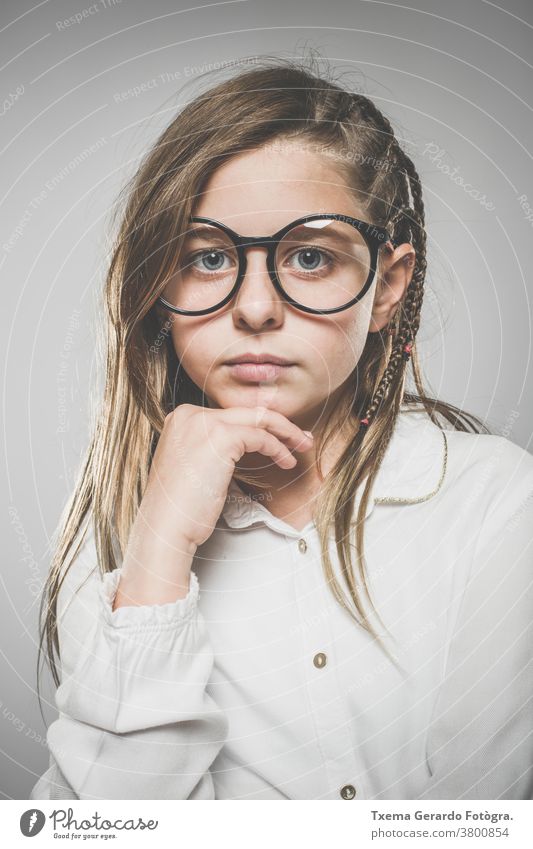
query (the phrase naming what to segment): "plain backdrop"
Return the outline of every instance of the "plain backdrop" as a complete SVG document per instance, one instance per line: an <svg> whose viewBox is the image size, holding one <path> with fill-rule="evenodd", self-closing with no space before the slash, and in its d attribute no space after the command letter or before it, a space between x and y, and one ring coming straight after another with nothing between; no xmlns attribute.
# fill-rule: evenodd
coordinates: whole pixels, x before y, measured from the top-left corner
<svg viewBox="0 0 533 849"><path fill-rule="evenodd" d="M531 110L533 7L525 0L509 0L504 7L483 0L409 1L409 5L371 0L237 0L200 4L154 0L100 0L96 3L3 1L0 25L3 103L0 112L2 163L0 264L2 279L3 520L0 728L1 797L24 799L48 762L45 733L36 698L37 602L49 565L49 541L72 487L89 436L88 396L101 388L101 354L96 345L101 291L108 259L111 211L119 192L163 127L195 92L203 71L222 67L213 82L263 54L300 55L312 46L344 75L346 86L370 95L391 120L423 179L427 211L429 270L419 343L427 384L433 394L480 415L492 429L529 450L532 428L530 271L533 239L532 114ZM50 682L44 691L46 721L55 719Z"/></svg>

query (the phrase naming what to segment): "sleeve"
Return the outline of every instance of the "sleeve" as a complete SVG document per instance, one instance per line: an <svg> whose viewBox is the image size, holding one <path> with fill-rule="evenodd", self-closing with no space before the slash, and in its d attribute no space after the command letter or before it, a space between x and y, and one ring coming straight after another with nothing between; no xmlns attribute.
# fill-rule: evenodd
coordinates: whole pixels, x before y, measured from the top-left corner
<svg viewBox="0 0 533 849"><path fill-rule="evenodd" d="M496 482L491 503L485 514L449 648L443 683L440 687L428 734L426 754L431 777L420 799L533 799L533 457L509 442L506 452L508 476ZM517 483L515 465L517 458L523 463Z"/></svg>
<svg viewBox="0 0 533 849"><path fill-rule="evenodd" d="M215 799L214 786L209 768L225 742L228 729L227 717L206 691L214 659L205 621L198 607L199 585L195 572L191 570L189 594L173 603L112 608L122 568L101 576L91 533L68 571L58 597L58 631L61 659L60 685L54 698L60 715L48 728L47 739L51 765L32 788L30 799ZM80 576L92 569L79 588Z"/></svg>

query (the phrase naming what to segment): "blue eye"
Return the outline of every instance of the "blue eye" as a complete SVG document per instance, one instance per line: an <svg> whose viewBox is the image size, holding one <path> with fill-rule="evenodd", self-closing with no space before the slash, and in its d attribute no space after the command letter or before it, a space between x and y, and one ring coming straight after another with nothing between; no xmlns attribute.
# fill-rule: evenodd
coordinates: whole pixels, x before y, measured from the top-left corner
<svg viewBox="0 0 533 849"><path fill-rule="evenodd" d="M313 246L302 246L288 258L288 263L290 270L308 272L321 271L325 271L333 267L335 263L334 257L330 254ZM327 262L321 266L319 265L321 256ZM291 262L296 258L299 265L295 267Z"/></svg>
<svg viewBox="0 0 533 849"><path fill-rule="evenodd" d="M224 268L221 262L223 263L224 258L229 259L229 257L224 252L217 249L208 249L196 253L187 258L186 268L191 268L197 271L217 272L223 270L228 270L228 267ZM205 264L203 269L195 264L199 261Z"/></svg>
<svg viewBox="0 0 533 849"><path fill-rule="evenodd" d="M298 252L299 261L304 263L306 269L315 270L320 259L321 252L315 249L303 249Z"/></svg>

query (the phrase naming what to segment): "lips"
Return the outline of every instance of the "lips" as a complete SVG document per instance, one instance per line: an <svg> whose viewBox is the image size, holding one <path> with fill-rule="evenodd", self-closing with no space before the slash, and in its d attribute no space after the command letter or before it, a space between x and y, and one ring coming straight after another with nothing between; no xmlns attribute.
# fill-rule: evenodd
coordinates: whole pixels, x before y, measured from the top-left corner
<svg viewBox="0 0 533 849"><path fill-rule="evenodd" d="M288 363L284 365L278 363L268 362L248 362L231 363L227 363L233 377L241 379L245 381L255 383L272 381L285 374L290 372L292 365Z"/></svg>
<svg viewBox="0 0 533 849"><path fill-rule="evenodd" d="M293 361L271 354L266 354L256 355L249 353L228 360L225 364L230 365L246 363L263 364L274 364L284 366L294 365Z"/></svg>

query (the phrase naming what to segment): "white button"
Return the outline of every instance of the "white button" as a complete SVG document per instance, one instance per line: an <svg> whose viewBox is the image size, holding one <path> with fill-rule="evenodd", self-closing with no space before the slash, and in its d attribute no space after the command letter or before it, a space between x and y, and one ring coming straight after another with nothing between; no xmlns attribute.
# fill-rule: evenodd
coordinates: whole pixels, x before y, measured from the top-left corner
<svg viewBox="0 0 533 849"><path fill-rule="evenodd" d="M305 540L306 539L301 538L298 540L298 544L299 550L302 554L307 552L307 544Z"/></svg>

